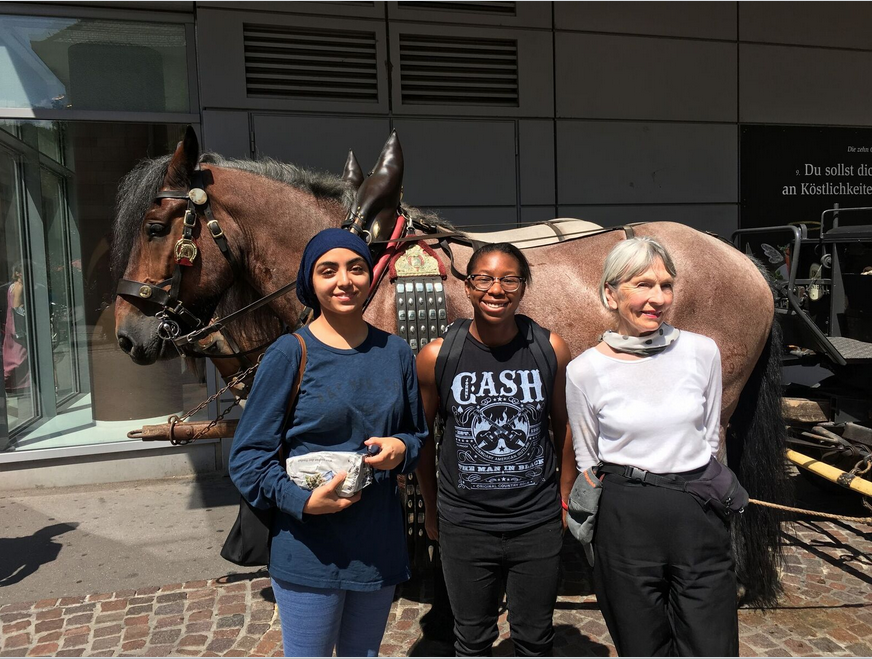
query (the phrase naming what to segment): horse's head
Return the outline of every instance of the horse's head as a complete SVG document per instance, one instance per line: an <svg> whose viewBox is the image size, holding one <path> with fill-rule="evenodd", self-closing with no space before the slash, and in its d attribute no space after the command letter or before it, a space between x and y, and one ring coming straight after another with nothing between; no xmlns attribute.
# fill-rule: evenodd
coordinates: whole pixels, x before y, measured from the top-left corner
<svg viewBox="0 0 872 659"><path fill-rule="evenodd" d="M368 243L373 243L373 252L384 248L384 244L379 245L373 241L385 241L390 239L395 228L402 195L402 183L404 167L403 153L396 131L392 132L383 148L377 163L368 177L360 183L350 214L344 225L365 238ZM346 172L349 172L350 164L346 162ZM352 179L344 174L342 178ZM349 153L349 162L353 155Z"/></svg>
<svg viewBox="0 0 872 659"><path fill-rule="evenodd" d="M208 322L222 293L231 285L234 276L233 269L227 259L227 239L223 237L222 227L212 214L209 197L212 174L208 169L198 170L199 145L194 131L189 127L172 157L143 162L122 180L118 196L113 253L114 276L123 271L119 285L115 312L116 334L119 345L138 364L148 364L177 354L171 343L172 336L182 331L192 331L199 325Z"/></svg>

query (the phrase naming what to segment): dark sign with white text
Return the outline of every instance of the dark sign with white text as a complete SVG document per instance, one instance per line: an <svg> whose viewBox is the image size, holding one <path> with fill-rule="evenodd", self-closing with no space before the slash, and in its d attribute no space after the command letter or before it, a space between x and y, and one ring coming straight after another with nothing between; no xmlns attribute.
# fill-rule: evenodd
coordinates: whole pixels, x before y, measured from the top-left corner
<svg viewBox="0 0 872 659"><path fill-rule="evenodd" d="M744 228L780 225L799 222L811 224L820 221L822 211L838 206L842 208L872 206L872 129L852 128L764 126L741 126L741 203L740 226ZM829 217L826 226L831 226Z"/></svg>

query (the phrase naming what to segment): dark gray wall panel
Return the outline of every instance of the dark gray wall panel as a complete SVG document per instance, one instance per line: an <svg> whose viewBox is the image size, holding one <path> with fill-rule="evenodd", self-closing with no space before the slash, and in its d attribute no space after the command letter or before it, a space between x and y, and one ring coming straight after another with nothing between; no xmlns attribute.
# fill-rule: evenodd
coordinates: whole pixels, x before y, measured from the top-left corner
<svg viewBox="0 0 872 659"><path fill-rule="evenodd" d="M313 1L275 2L252 0L233 2L226 2L206 0L197 0L197 8L210 7L222 9L235 9L248 12L261 11L276 13L290 13L319 14L329 16L349 16L378 19L384 19L384 1L375 1L370 3Z"/></svg>
<svg viewBox="0 0 872 659"><path fill-rule="evenodd" d="M555 206L525 206L521 208L521 224L528 224L549 221L557 217Z"/></svg>
<svg viewBox="0 0 872 659"><path fill-rule="evenodd" d="M732 40L736 38L736 3L732 2L554 2L555 28L559 30L582 30L587 31L723 39Z"/></svg>
<svg viewBox="0 0 872 659"><path fill-rule="evenodd" d="M550 28L552 23L551 3L522 1L513 3L515 11L509 12L496 11L497 7L484 0L478 4L478 9L471 8L472 3L458 3L457 7L450 11L445 9L444 3L439 3L436 9L428 2L405 2L401 4L395 1L388 2L388 17L392 20L491 25L507 27Z"/></svg>
<svg viewBox="0 0 872 659"><path fill-rule="evenodd" d="M388 118L374 118L254 114L252 119L258 156L267 156L304 167L341 175L349 148L353 150L364 172L369 172L376 162L382 147L391 132Z"/></svg>
<svg viewBox="0 0 872 659"><path fill-rule="evenodd" d="M519 159L521 203L526 205L555 204L554 149L554 122L550 120L519 120L518 125Z"/></svg>
<svg viewBox="0 0 872 659"><path fill-rule="evenodd" d="M440 218L446 220L459 228L465 228L471 231L481 232L517 228L517 212L515 207L483 207L451 207L447 208L435 207L427 208L438 214Z"/></svg>
<svg viewBox="0 0 872 659"><path fill-rule="evenodd" d="M744 41L853 48L872 49L872 6L867 2L744 2L739 4L739 39Z"/></svg>
<svg viewBox="0 0 872 659"><path fill-rule="evenodd" d="M515 121L468 121L409 119L395 119L394 124L402 143L405 160L404 191L407 202L417 206L440 205L516 205Z"/></svg>
<svg viewBox="0 0 872 659"><path fill-rule="evenodd" d="M243 111L227 111L205 110L203 115L204 148L228 157L243 158L251 157L250 149L248 113Z"/></svg>
<svg viewBox="0 0 872 659"><path fill-rule="evenodd" d="M226 108L260 110L367 113L388 113L388 86L386 66L387 54L386 25L382 22L349 18L306 16L259 12L245 12L203 8L197 12L197 40L200 78L201 106L205 108ZM375 101L341 96L334 88L327 93L336 95L328 97L320 90L321 98L281 96L249 96L246 84L246 54L243 27L245 23L275 27L286 27L292 30L312 30L317 40L321 31L336 30L340 40L343 33L367 33L367 39L372 38L375 46L374 58L368 59L367 64L375 73ZM329 74L323 76L323 81L334 80L333 75L347 75L331 69ZM296 71L288 66L283 73L290 75Z"/></svg>
<svg viewBox="0 0 872 659"><path fill-rule="evenodd" d="M467 116L553 117L553 44L551 31L535 31L504 28L450 26L391 21L390 33L391 83L392 110L396 113L421 115L446 114ZM517 84L518 94L517 105L510 106L481 104L403 103L403 71L400 48L401 40L411 44L424 44L426 40L434 38L449 40L463 40L478 44L492 40L513 40L517 42ZM442 74L446 81L455 82L459 77L450 71Z"/></svg>
<svg viewBox="0 0 872 659"><path fill-rule="evenodd" d="M668 221L681 223L700 230L712 232L729 240L733 231L738 228L738 206L734 204L714 205L602 206L560 206L559 210L562 217L572 217L589 221L608 227L640 222Z"/></svg>
<svg viewBox="0 0 872 659"><path fill-rule="evenodd" d="M737 64L735 43L627 36L557 33L555 37L557 110L557 117L644 119L692 121L737 121Z"/></svg>
<svg viewBox="0 0 872 659"><path fill-rule="evenodd" d="M868 125L872 119L872 86L866 83L872 76L872 52L740 44L740 122Z"/></svg>
<svg viewBox="0 0 872 659"><path fill-rule="evenodd" d="M738 150L736 125L558 121L558 200L561 206L569 204L684 203L736 203L738 193Z"/></svg>

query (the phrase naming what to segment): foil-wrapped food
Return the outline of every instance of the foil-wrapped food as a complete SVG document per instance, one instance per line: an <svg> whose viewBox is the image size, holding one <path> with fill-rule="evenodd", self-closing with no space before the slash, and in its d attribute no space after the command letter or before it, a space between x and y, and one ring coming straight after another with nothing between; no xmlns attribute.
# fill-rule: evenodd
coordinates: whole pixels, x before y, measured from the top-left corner
<svg viewBox="0 0 872 659"><path fill-rule="evenodd" d="M337 473L343 471L347 473L346 478L336 491L341 498L350 498L372 482L372 468L363 461L366 454L350 452L322 451L288 458L286 462L286 469L290 478L303 489L312 490L331 481Z"/></svg>

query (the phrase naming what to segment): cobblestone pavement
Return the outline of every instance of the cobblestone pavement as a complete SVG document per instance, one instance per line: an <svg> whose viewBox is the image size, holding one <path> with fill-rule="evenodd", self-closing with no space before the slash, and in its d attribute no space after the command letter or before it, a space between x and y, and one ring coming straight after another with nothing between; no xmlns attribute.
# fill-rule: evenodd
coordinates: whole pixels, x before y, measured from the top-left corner
<svg viewBox="0 0 872 659"><path fill-rule="evenodd" d="M263 573L180 583L78 597L55 598L8 604L0 608L2 635L1 656L276 656L281 654L281 636L269 581ZM872 527L841 522L798 521L785 525L787 548L783 579L786 591L778 608L771 611L740 610L741 655L745 656L872 656ZM615 656L615 651L590 590L589 571L579 550L568 539L564 552L564 578L555 614L557 656ZM445 646L421 641L419 620L431 605L417 601L408 590L394 604L381 650L384 656L429 655L447 651ZM494 652L498 657L513 654L504 613L500 622L501 638Z"/></svg>

